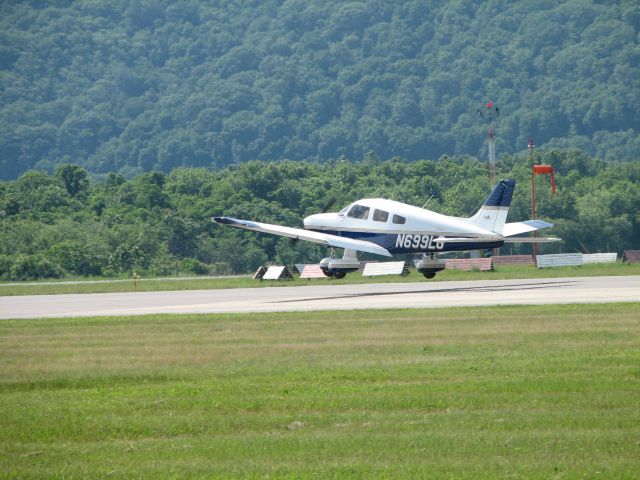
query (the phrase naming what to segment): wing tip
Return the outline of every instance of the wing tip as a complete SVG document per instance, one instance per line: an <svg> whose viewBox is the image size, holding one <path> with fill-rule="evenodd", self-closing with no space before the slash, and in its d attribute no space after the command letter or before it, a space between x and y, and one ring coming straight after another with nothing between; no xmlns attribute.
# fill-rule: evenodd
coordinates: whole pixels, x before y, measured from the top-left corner
<svg viewBox="0 0 640 480"><path fill-rule="evenodd" d="M214 216L210 219L215 223L224 224L233 224L235 219L230 218L232 217L226 217Z"/></svg>
<svg viewBox="0 0 640 480"><path fill-rule="evenodd" d="M219 224L227 225L244 227L249 228L259 228L259 225L255 223L250 221L242 220L231 217L217 217L212 217L212 221Z"/></svg>

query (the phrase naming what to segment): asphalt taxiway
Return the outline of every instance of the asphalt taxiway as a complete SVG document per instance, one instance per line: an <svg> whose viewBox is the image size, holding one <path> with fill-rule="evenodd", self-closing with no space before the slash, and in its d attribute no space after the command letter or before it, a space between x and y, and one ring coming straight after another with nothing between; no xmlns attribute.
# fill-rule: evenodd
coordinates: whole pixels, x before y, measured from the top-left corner
<svg viewBox="0 0 640 480"><path fill-rule="evenodd" d="M333 281L324 285L307 286L151 292L16 296L0 297L0 319L82 316L114 316L171 313L215 313L371 309L428 308L466 306L624 302L640 302L640 276L613 276L609 277L587 277L474 281L365 284L343 284Z"/></svg>

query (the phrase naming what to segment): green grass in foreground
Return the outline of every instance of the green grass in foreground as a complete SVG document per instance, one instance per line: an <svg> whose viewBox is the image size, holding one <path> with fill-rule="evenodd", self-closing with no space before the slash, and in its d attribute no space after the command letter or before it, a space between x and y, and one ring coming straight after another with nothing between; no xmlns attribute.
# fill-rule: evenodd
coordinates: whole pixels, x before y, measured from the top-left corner
<svg viewBox="0 0 640 480"><path fill-rule="evenodd" d="M460 280L487 280L529 278L549 278L587 276L630 275L640 275L640 264L628 264L619 262L614 264L589 264L578 267L563 267L540 269L530 266L501 266L490 272L471 271L467 272L446 270L438 273L434 279L428 280L414 270L406 277L395 276L364 277L359 273L352 273L342 280L330 279L307 280L298 278L288 281L259 281L246 277L211 278L204 277L193 279L141 279L136 284L131 280L124 282L120 280L110 283L92 283L62 284L58 282L46 281L33 285L16 282L8 284L0 284L0 296L21 295L124 292L135 291L160 291L235 288L253 288L275 286L296 286L333 283L373 283L428 282Z"/></svg>
<svg viewBox="0 0 640 480"><path fill-rule="evenodd" d="M228 315L167 315L121 318L88 318L0 321L0 478L347 478L636 478L640 469L640 304L626 304L471 308L428 310L326 312Z"/></svg>

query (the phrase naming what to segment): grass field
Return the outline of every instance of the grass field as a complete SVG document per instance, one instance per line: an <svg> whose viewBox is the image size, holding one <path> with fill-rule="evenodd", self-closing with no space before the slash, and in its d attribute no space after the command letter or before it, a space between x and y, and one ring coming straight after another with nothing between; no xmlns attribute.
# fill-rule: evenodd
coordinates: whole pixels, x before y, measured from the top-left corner
<svg viewBox="0 0 640 480"><path fill-rule="evenodd" d="M637 478L640 471L640 304L611 304L426 310L324 312L276 314L162 316L0 321L0 478L8 478L534 478Z"/></svg>
<svg viewBox="0 0 640 480"><path fill-rule="evenodd" d="M473 271L469 272L446 270L439 273L434 279L428 280L414 270L406 277L395 276L364 277L359 273L348 274L345 279L319 279L315 280L299 279L284 281L258 281L248 277L161 279L141 279L135 283L131 280L118 280L111 282L64 283L52 281L34 282L16 282L0 284L0 296L21 295L122 292L135 291L163 291L231 288L256 288L268 286L286 286L340 283L430 282L458 280L487 280L529 278L549 278L587 276L640 275L640 263L628 264L619 262L614 264L589 264L578 267L562 267L539 269L532 266L500 266L490 272Z"/></svg>

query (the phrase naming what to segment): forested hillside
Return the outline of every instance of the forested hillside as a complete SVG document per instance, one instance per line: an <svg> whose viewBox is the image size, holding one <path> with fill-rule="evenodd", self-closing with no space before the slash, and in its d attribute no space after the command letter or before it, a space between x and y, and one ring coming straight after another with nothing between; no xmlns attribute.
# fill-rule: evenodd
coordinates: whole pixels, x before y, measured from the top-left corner
<svg viewBox="0 0 640 480"><path fill-rule="evenodd" d="M361 162L333 161L322 164L306 161L250 162L213 171L200 168L175 169L170 175L151 171L129 180L118 174L109 174L104 182L91 181L84 169L71 165L59 165L54 175L30 171L13 181L0 182L0 278L16 280L67 275L126 275L134 271L150 274L200 273L212 272L217 264L222 271L247 272L269 261L290 265L295 262L317 262L327 254L325 247L213 224L211 215L226 215L300 227L304 216L320 211L329 199L335 199L334 212L358 198L380 196L421 206L430 198L429 209L452 215L467 216L474 212L488 192L486 164L467 157L432 160L377 162L373 157ZM640 161L617 164L593 160L576 151L551 151L542 154L541 161L555 166L559 193L551 195L548 179L539 177L537 193L538 217L557 224L549 233L564 238L561 244L541 245L539 251L551 253L576 251L593 252L640 248ZM527 156L506 156L497 165L499 178L515 178L518 183L509 215L510 221L530 219L529 165ZM503 253L530 252L531 245L506 247Z"/></svg>
<svg viewBox="0 0 640 480"><path fill-rule="evenodd" d="M600 159L631 160L640 158L640 49L638 43L640 4L636 1L420 0L399 1L277 0L200 2L196 0L72 1L8 1L0 3L0 177L13 180L31 167L53 172L59 163L75 163L94 173L118 172L127 176L153 170L168 172L180 166L220 167L252 160L295 160L362 159L370 150L380 158L402 157L411 160L459 154L483 155L484 127L475 110L490 98L499 106L497 154L522 151L530 135L543 147L578 147Z"/></svg>

